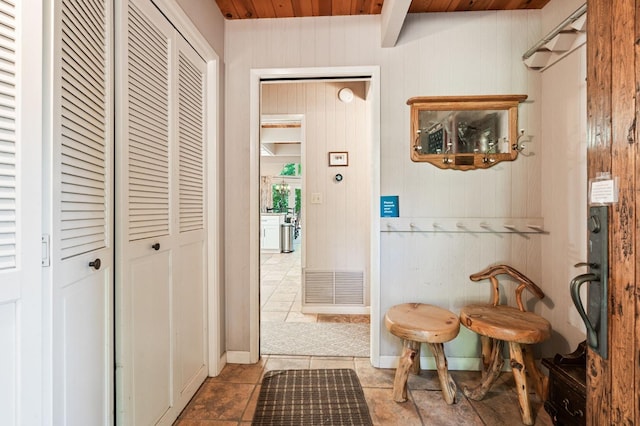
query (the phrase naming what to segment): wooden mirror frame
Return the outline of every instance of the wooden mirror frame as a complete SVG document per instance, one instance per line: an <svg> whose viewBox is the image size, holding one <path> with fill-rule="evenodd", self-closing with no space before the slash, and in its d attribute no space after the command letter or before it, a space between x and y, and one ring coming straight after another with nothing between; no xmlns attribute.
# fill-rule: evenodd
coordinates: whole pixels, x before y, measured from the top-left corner
<svg viewBox="0 0 640 426"><path fill-rule="evenodd" d="M415 162L427 162L441 169L467 170L488 168L502 161L512 161L516 159L519 151L517 142L519 137L517 128L518 118L518 105L527 98L527 95L478 95L476 96L413 97L406 102L411 108L411 131L410 144L411 160ZM444 153L440 154L424 153L418 149L420 123L419 119L421 111L470 111L473 110L506 110L508 114L508 131L507 129L509 152L494 152Z"/></svg>

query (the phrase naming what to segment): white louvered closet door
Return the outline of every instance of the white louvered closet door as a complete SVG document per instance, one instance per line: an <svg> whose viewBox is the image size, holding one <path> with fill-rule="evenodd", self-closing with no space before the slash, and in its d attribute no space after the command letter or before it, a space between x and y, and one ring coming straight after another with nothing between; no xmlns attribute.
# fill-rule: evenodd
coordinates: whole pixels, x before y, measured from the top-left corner
<svg viewBox="0 0 640 426"><path fill-rule="evenodd" d="M177 90L175 102L177 115L175 119L176 124L175 153L174 162L177 166L177 199L174 204L178 222L175 236L177 244L174 293L175 361L175 391L178 405L185 406L207 375L207 311L206 306L207 296L205 198L205 165L206 115L205 100L206 64L181 36L177 35Z"/></svg>
<svg viewBox="0 0 640 426"><path fill-rule="evenodd" d="M0 0L0 424L7 425L41 424L41 394L42 374L41 341L42 337L41 300L43 289L41 285L41 206L42 96L41 84L42 74L41 29L32 27L42 20L42 9L37 5L11 0Z"/></svg>
<svg viewBox="0 0 640 426"><path fill-rule="evenodd" d="M119 331L117 359L117 401L123 407L118 421L123 424L171 424L206 377L206 298L203 146L204 134L204 72L194 59L198 58L162 14L147 0L129 0L119 19L123 28L123 45L119 54L123 73L121 82L120 127L117 157L122 171L117 180L119 207L117 263L120 267L117 282L119 313L117 325Z"/></svg>
<svg viewBox="0 0 640 426"><path fill-rule="evenodd" d="M113 200L113 21L112 2L108 0L57 0L54 9L55 24L52 180L52 209L53 225L52 242L53 298L53 424L97 425L113 423L113 223L114 219Z"/></svg>

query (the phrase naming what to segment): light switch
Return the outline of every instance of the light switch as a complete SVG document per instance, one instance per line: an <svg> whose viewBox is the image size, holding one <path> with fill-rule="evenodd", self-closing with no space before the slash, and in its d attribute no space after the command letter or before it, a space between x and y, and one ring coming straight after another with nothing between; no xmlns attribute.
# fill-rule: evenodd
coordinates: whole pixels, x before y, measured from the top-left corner
<svg viewBox="0 0 640 426"><path fill-rule="evenodd" d="M322 204L322 193L312 193L311 196L311 204Z"/></svg>

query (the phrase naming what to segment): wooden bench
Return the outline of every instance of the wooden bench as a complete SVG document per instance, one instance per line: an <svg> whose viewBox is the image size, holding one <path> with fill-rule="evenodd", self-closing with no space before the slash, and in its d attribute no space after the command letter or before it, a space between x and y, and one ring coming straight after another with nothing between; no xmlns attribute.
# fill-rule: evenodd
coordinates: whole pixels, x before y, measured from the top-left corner
<svg viewBox="0 0 640 426"><path fill-rule="evenodd" d="M395 376L393 391L393 399L397 402L403 402L407 400L407 383L409 372L416 374L420 373L420 343L427 343L435 358L437 371L444 399L449 404L453 404L456 399L456 386L448 371L446 358L444 352L443 343L452 340L459 334L459 320L457 316L448 310L427 304L415 303L407 303L390 307L385 316L385 325L392 334L403 339L403 350Z"/></svg>
<svg viewBox="0 0 640 426"><path fill-rule="evenodd" d="M508 342L510 353L510 362L515 381L522 420L525 425L532 425L533 421L529 399L527 373L533 382L533 386L542 401L546 400L549 379L541 373L534 361L530 345L541 342L549 338L551 334L551 327L548 321L535 313L526 311L522 301L522 292L526 289L540 299L544 298L544 292L528 278L510 266L497 264L469 277L473 281L489 279L493 285L492 300L490 304L474 304L463 307L460 313L460 321L464 326L480 335L482 348L483 375L480 384L474 389L462 389L466 396L475 400L481 400L499 376L504 362L502 355L503 342ZM503 274L509 276L520 283L515 291L517 308L500 304L500 286L496 277Z"/></svg>

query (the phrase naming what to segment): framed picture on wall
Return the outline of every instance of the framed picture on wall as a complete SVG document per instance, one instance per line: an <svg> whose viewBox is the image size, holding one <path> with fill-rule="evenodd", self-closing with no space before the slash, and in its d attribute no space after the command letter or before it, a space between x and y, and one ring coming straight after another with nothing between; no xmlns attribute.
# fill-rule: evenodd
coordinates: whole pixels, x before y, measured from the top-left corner
<svg viewBox="0 0 640 426"><path fill-rule="evenodd" d="M329 152L329 166L348 166L348 152Z"/></svg>

